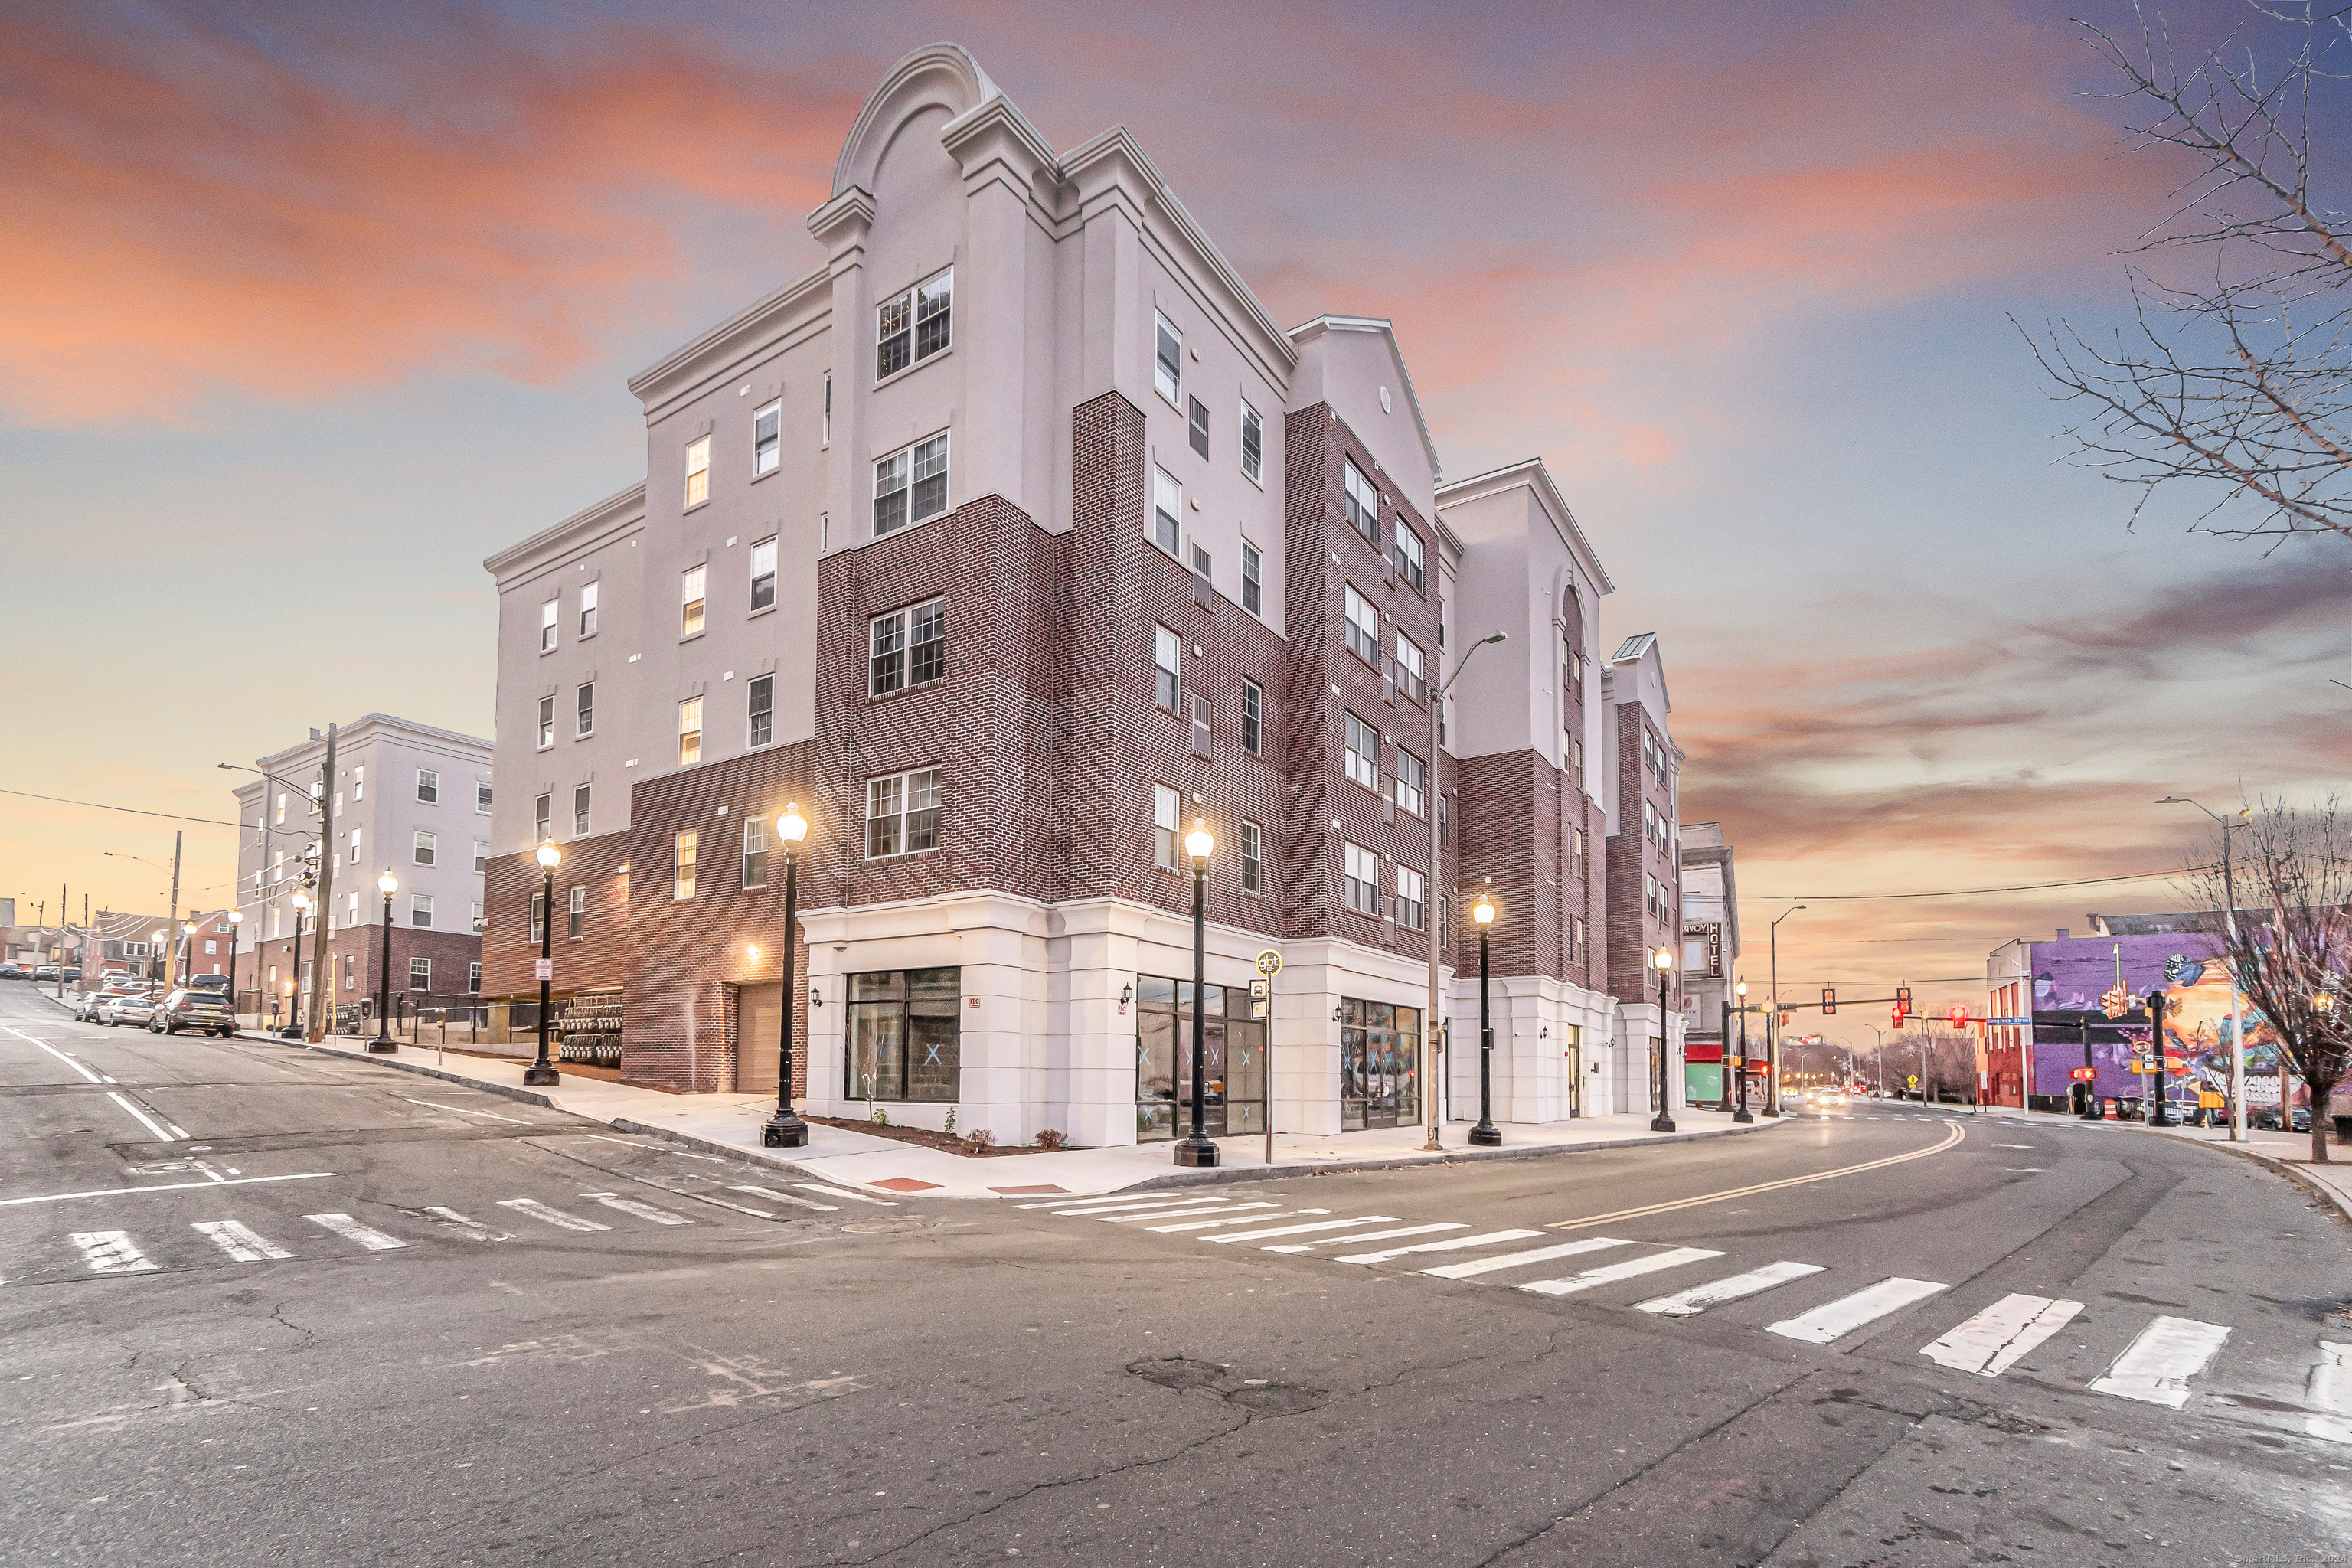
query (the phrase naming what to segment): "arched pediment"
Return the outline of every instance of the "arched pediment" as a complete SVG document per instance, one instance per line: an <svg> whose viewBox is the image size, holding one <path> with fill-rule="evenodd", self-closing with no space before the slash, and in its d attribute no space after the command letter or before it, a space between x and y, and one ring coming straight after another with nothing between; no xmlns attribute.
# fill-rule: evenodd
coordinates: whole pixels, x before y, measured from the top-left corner
<svg viewBox="0 0 2352 1568"><path fill-rule="evenodd" d="M944 109L950 121L998 95L998 89L961 46L941 42L908 54L894 66L865 104L846 139L836 165L832 195L837 197L853 187L872 192L877 168L898 131L909 118L933 109Z"/></svg>

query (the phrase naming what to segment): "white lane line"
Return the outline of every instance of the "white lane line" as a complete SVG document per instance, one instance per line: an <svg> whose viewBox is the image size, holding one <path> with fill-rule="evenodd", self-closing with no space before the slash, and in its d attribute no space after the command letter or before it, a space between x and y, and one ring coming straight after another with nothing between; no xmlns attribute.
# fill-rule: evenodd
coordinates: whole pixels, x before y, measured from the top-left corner
<svg viewBox="0 0 2352 1568"><path fill-rule="evenodd" d="M497 1120L520 1125L530 1125L528 1121L442 1103L411 1096L394 1094L392 1098L420 1106L467 1115Z"/></svg>
<svg viewBox="0 0 2352 1568"><path fill-rule="evenodd" d="M330 1213L305 1215L309 1220L368 1249L387 1250L404 1248L408 1244L363 1224L346 1213Z"/></svg>
<svg viewBox="0 0 2352 1568"><path fill-rule="evenodd" d="M593 1199L610 1208L667 1226L692 1225L692 1221L677 1215L610 1193L583 1193L583 1196Z"/></svg>
<svg viewBox="0 0 2352 1568"><path fill-rule="evenodd" d="M81 1250L86 1266L93 1273L126 1273L153 1270L157 1266L144 1256L122 1230L71 1233L70 1240Z"/></svg>
<svg viewBox="0 0 2352 1568"><path fill-rule="evenodd" d="M422 1212L457 1229L469 1239L486 1242L502 1242L510 1238L504 1233L496 1232L451 1208L435 1205L426 1207Z"/></svg>
<svg viewBox="0 0 2352 1568"><path fill-rule="evenodd" d="M210 1188L217 1184L247 1184L329 1178L334 1173L304 1173L293 1174L232 1178L197 1183L159 1184L142 1186L88 1190L69 1193L0 1199L0 1207L84 1198L132 1194L152 1192Z"/></svg>
<svg viewBox="0 0 2352 1568"><path fill-rule="evenodd" d="M743 1184L732 1184L727 1190L756 1194L769 1199L820 1212L839 1212L839 1205L821 1204L809 1199L791 1195L756 1185Z"/></svg>
<svg viewBox="0 0 2352 1568"><path fill-rule="evenodd" d="M34 1045L70 1067L87 1081L96 1083L102 1081L100 1076L70 1057L42 1041L10 1026L1 1026L9 1033Z"/></svg>
<svg viewBox="0 0 2352 1568"><path fill-rule="evenodd" d="M222 1249L232 1261L244 1262L289 1258L293 1254L262 1237L239 1221L196 1222L192 1228L205 1236Z"/></svg>
<svg viewBox="0 0 2352 1568"><path fill-rule="evenodd" d="M1723 1256L1721 1251L1679 1247L1659 1254L1606 1265L1559 1279L1529 1282L1517 1287L1525 1290L1550 1295L1568 1295L1645 1274Z"/></svg>
<svg viewBox="0 0 2352 1568"><path fill-rule="evenodd" d="M1376 1215L1348 1219L1318 1221L1305 1224L1233 1232L1202 1238L1219 1244L1257 1240L1269 1237L1349 1228L1366 1225L1395 1223L1399 1217Z"/></svg>
<svg viewBox="0 0 2352 1568"><path fill-rule="evenodd" d="M526 1215L558 1227L583 1232L608 1230L608 1226L568 1214L528 1198L499 1200L499 1206L508 1207Z"/></svg>
<svg viewBox="0 0 2352 1568"><path fill-rule="evenodd" d="M1632 1244L1629 1240L1607 1237L1589 1237L1575 1241L1423 1269L1423 1274L1440 1278L1461 1279L1492 1272Z"/></svg>
<svg viewBox="0 0 2352 1568"><path fill-rule="evenodd" d="M1369 1265L1389 1261L1406 1255L1452 1250L1518 1240L1543 1235L1542 1230L1514 1228L1467 1237L1452 1237L1445 1240L1338 1257L1333 1260L1347 1264Z"/></svg>
<svg viewBox="0 0 2352 1568"><path fill-rule="evenodd" d="M176 1141L188 1139L193 1136L174 1123L164 1123L169 1130L173 1139Z"/></svg>
<svg viewBox="0 0 2352 1568"><path fill-rule="evenodd" d="M1965 1138L1965 1130L1956 1124L1948 1126L1941 1142L1898 1155L1807 1175L1801 1175L1570 1221L1550 1222L1547 1228L1560 1230L1584 1228L1680 1210L1873 1171L1932 1156L1950 1149Z"/></svg>
<svg viewBox="0 0 2352 1568"><path fill-rule="evenodd" d="M141 1123L159 1141L173 1141L169 1131L119 1091L109 1090L106 1096Z"/></svg>
<svg viewBox="0 0 2352 1568"><path fill-rule="evenodd" d="M584 1136L600 1141L609 1142L641 1150L658 1150L659 1146L643 1144L605 1135L585 1134ZM697 1157L709 1158L704 1156L694 1156Z"/></svg>
<svg viewBox="0 0 2352 1568"><path fill-rule="evenodd" d="M2138 1335L2112 1365L2107 1373L2090 1384L2093 1390L2123 1397L2181 1409L2189 1396L2187 1380L2208 1368L2230 1334L2230 1328L2181 1318L2159 1315Z"/></svg>
<svg viewBox="0 0 2352 1568"><path fill-rule="evenodd" d="M1250 1215L1234 1217L1197 1219L1173 1224L1147 1226L1146 1229L1153 1233L1178 1233L1221 1227L1234 1225L1255 1225L1265 1220L1292 1217L1307 1215L1328 1215L1330 1211L1326 1208L1315 1207Z"/></svg>
<svg viewBox="0 0 2352 1568"><path fill-rule="evenodd" d="M2042 1343L2084 1309L2083 1302L2012 1293L1959 1324L1921 1350L1921 1353L1940 1365L1989 1377L1998 1375Z"/></svg>
<svg viewBox="0 0 2352 1568"><path fill-rule="evenodd" d="M1153 1210L1137 1214L1116 1214L1093 1215L1101 1223L1138 1223L1149 1220L1222 1215L1226 1215L1274 1209L1280 1206L1271 1201L1244 1204L1224 1204L1208 1207Z"/></svg>
<svg viewBox="0 0 2352 1568"><path fill-rule="evenodd" d="M1051 1203L1017 1205L1024 1209L1047 1209L1059 1215L1078 1216L1128 1210L1139 1210L1150 1208L1171 1208L1195 1205L1205 1201L1197 1195L1189 1196L1086 1200L1060 1199Z"/></svg>
<svg viewBox="0 0 2352 1568"><path fill-rule="evenodd" d="M1825 1270L1823 1266L1780 1260L1756 1269L1636 1304L1636 1310L1677 1317L1695 1316L1710 1307L1768 1290L1790 1280Z"/></svg>
<svg viewBox="0 0 2352 1568"><path fill-rule="evenodd" d="M1944 1284L1894 1276L1793 1318L1767 1326L1769 1333L1823 1345L1859 1327L1947 1289Z"/></svg>
<svg viewBox="0 0 2352 1568"><path fill-rule="evenodd" d="M2012 1150L2031 1152L2037 1146L2009 1143L1992 1143L1988 1146L1995 1149Z"/></svg>
<svg viewBox="0 0 2352 1568"><path fill-rule="evenodd" d="M1294 1244L1269 1246L1263 1249L1286 1254L1302 1253L1318 1247L1337 1243L1358 1246L1363 1242L1468 1228L1464 1222L1436 1222L1368 1233L1358 1233L1343 1236L1318 1237Z"/></svg>
<svg viewBox="0 0 2352 1568"><path fill-rule="evenodd" d="M817 1193L829 1196L846 1198L880 1206L899 1206L895 1201L879 1199L865 1194L855 1192L834 1186L803 1183L794 1184L800 1190Z"/></svg>
<svg viewBox="0 0 2352 1568"><path fill-rule="evenodd" d="M2306 1387L2306 1404L2311 1407L2305 1422L2308 1436L2339 1443L2352 1443L2352 1345L2321 1341L2319 1345L2320 1358L2312 1369Z"/></svg>

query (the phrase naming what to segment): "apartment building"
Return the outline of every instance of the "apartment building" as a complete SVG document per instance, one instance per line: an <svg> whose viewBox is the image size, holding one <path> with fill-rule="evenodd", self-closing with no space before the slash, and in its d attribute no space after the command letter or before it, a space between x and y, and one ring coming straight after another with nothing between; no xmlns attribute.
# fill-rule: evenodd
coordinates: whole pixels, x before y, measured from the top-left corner
<svg viewBox="0 0 2352 1568"><path fill-rule="evenodd" d="M438 1005L478 991L484 878L494 805L489 741L373 711L338 731L332 787L323 776L326 742L312 739L256 760L258 773L234 787L240 824L237 906L246 912L238 981L242 1011L267 1018L298 990L307 998L312 944L299 937L327 920L330 1005L372 1008L377 991L386 901L378 879L388 871L398 884L391 898L391 986L409 1005ZM301 879L318 855L332 856L333 879L323 904ZM299 917L291 897L305 890L315 902Z"/></svg>
<svg viewBox="0 0 2352 1568"><path fill-rule="evenodd" d="M1735 994L1740 942L1734 853L1720 822L1678 824L1681 944L1680 967L1688 1009L1684 1050L1685 1092L1692 1103L1719 1103L1725 1092L1725 1063L1737 1051L1739 1034L1737 1017L1727 1011L1738 1004ZM1751 1100L1761 1093L1761 1064L1749 1069Z"/></svg>
<svg viewBox="0 0 2352 1568"><path fill-rule="evenodd" d="M1611 657L1601 674L1602 727L1611 747L1603 787L1607 836L1606 900L1610 924L1608 984L1617 1002L1619 1103L1656 1110L1663 1054L1664 1094L1670 1107L1686 1102L1683 1058L1686 987L1679 964L1666 972L1664 1007L1660 1006L1660 973L1651 962L1661 948L1680 955L1682 921L1677 805L1682 753L1671 739L1669 698L1656 634L1644 632L1626 638Z"/></svg>
<svg viewBox="0 0 2352 1568"><path fill-rule="evenodd" d="M1592 647L1604 574L1539 463L1448 487L1390 323L1337 314L1279 329L1123 127L1056 153L960 47L937 45L898 63L850 127L829 197L808 219L827 259L631 378L647 425L646 479L485 561L499 591L499 798L491 812L485 990L526 995L547 918L558 992L623 991L625 1079L688 1091L772 1090L784 942L798 941L796 1091L813 1112L990 1130L1003 1142L1056 1128L1082 1145L1168 1138L1192 1113L1179 1058L1197 1004L1209 1038L1211 1132L1355 1131L1423 1118L1421 1057L1433 943L1444 973L1444 1022L1477 1005L1454 974L1466 940L1453 891L1474 862L1494 879L1527 1056L1511 1089L1530 1114L1566 1114L1592 1037L1610 1033L1601 888L1587 858L1602 822L1581 770L1606 744ZM1206 889L1208 985L1192 996L1191 876L1180 844L1197 822L1215 837ZM1430 689L1465 639L1508 627L1511 641L1483 652L1431 746ZM810 823L798 859L800 931L785 933L776 814L791 802ZM1463 799L1474 763L1511 793L1505 807ZM1266 948L1285 964L1262 1003L1248 989ZM557 847L551 909L534 848Z"/></svg>

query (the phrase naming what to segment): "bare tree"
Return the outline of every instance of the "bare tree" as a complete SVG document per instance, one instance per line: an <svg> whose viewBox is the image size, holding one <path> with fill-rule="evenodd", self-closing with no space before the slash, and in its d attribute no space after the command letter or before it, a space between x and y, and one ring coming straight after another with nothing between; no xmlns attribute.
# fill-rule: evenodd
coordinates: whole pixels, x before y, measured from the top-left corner
<svg viewBox="0 0 2352 1568"><path fill-rule="evenodd" d="M2240 916L2234 922L2216 918L2217 938L2250 1008L2260 1015L2278 1039L2283 1061L2281 1125L2292 1126L2283 1068L2289 1066L2305 1081L2311 1100L2311 1160L2325 1163L2329 1095L2352 1071L2352 998L2346 995L2347 972L2352 972L2352 815L2332 795L2317 806L2305 809L2266 799L2252 809L2236 852L2234 889L2225 889L2219 868L2190 868L2184 880L2198 907L2224 910L2233 889Z"/></svg>
<svg viewBox="0 0 2352 1568"><path fill-rule="evenodd" d="M2141 262L2126 266L2136 327L2096 343L2063 320L2027 337L2058 401L2068 405L2076 462L2137 491L2129 515L2135 523L2157 489L2170 483L2213 495L2190 528L2231 539L2352 531L2352 220L2316 203L2311 188L2315 100L2342 95L2341 62L2352 52L2352 5L2281 9L2255 3L2252 16L2219 47L2184 66L2160 27L2143 23L2137 50L2084 24L2092 47L2123 79L2113 97L2128 105L2136 150L2168 150L2192 171L2174 191L2175 205L2125 254L2189 253L2200 283L2168 282Z"/></svg>

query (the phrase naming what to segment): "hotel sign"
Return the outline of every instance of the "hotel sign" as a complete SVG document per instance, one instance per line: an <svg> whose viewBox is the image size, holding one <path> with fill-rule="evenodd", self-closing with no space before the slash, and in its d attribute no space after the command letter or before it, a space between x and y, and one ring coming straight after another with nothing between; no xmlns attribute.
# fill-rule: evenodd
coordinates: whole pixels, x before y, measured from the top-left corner
<svg viewBox="0 0 2352 1568"><path fill-rule="evenodd" d="M1722 923L1718 921L1685 921L1683 931L1687 954L1689 941L1704 940L1704 967L1694 972L1697 977L1718 978L1723 974Z"/></svg>

